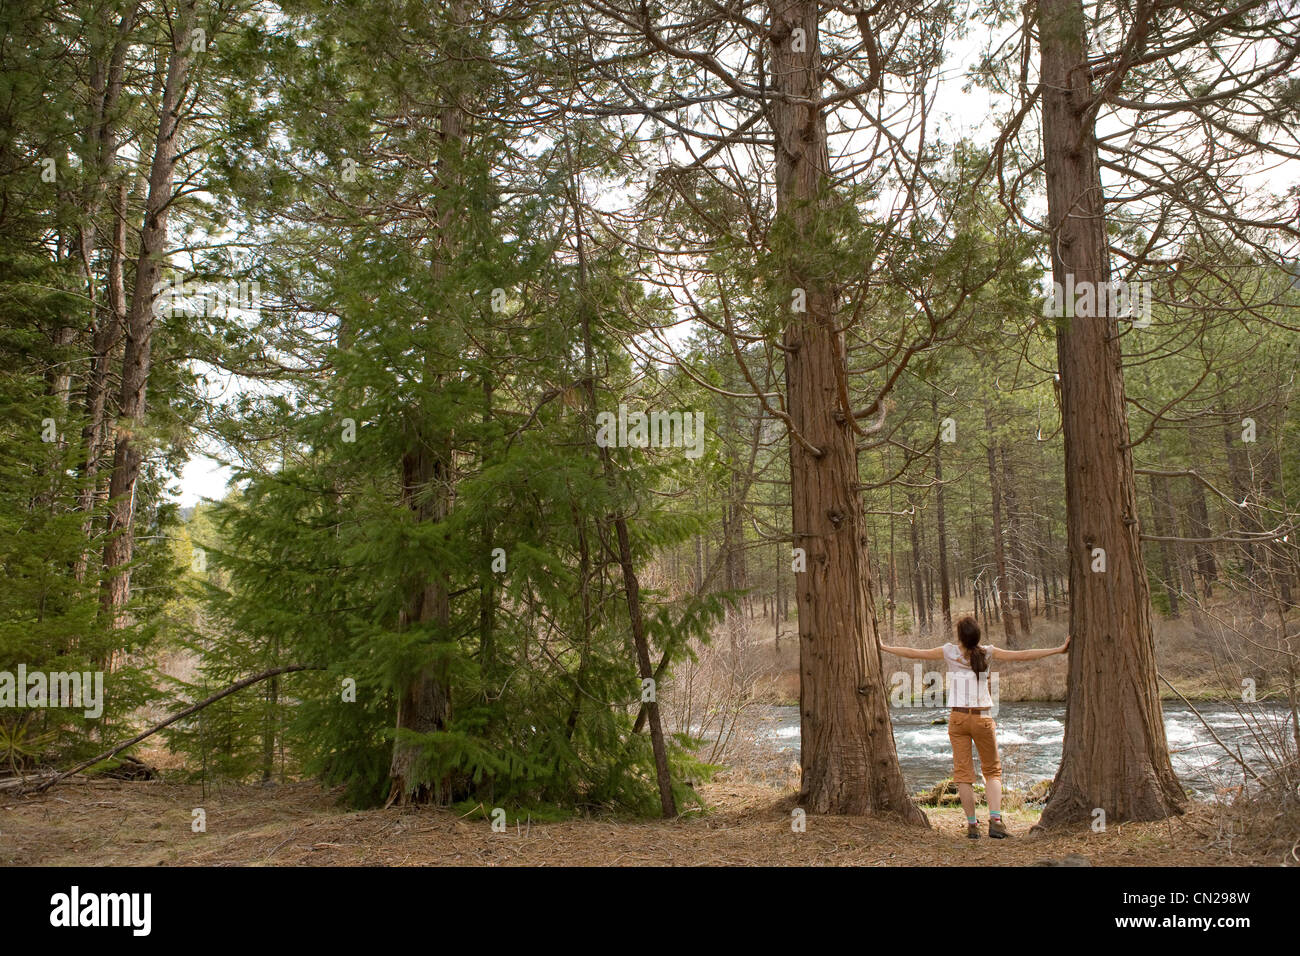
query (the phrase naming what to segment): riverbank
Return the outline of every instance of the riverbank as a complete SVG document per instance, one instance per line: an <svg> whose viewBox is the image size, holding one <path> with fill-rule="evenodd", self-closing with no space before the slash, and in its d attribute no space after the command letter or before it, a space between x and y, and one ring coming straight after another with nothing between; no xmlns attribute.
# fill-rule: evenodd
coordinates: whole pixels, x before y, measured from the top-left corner
<svg viewBox="0 0 1300 956"><path fill-rule="evenodd" d="M1224 661L1250 648L1241 636L1240 609L1225 605L1212 608L1217 620L1233 624L1198 632L1188 619L1154 618L1153 627L1158 673L1170 683L1159 682L1158 693L1164 701L1220 702L1241 701L1245 687L1237 667L1225 667ZM747 623L750 643L761 676L754 693L760 702L780 706L799 704L798 638L795 621L783 623L780 640L770 619L750 618ZM998 696L1002 702L1065 702L1066 693L1064 658L1051 657L1031 662L1001 662L996 669L999 674ZM1059 616L1050 620L1037 617L1031 636L1020 634L1015 645L1018 649L1057 646L1067 638L1067 620ZM916 662L887 654L883 657L887 686L911 689ZM927 631L886 636L886 642L911 647L933 647L953 639L946 631ZM1277 674L1251 672L1251 689L1259 700L1283 700L1285 695ZM995 628L985 642L1004 648L1009 645L1000 628ZM934 662L923 669L943 672L943 664Z"/></svg>
<svg viewBox="0 0 1300 956"><path fill-rule="evenodd" d="M493 833L488 821L428 808L350 812L339 808L333 795L310 783L228 787L205 797L198 786L153 782L99 781L66 786L39 797L7 800L0 808L0 866L115 865L292 866L411 865L719 865L846 865L857 866L1004 865L1183 866L1262 865L1284 863L1285 850L1244 842L1224 807L1195 806L1185 816L1158 823L1113 825L1101 834L1089 830L1029 838L1033 814L1010 813L1011 840L966 840L961 810L926 810L932 828L921 831L890 819L808 816L806 833L792 832L793 790L738 784L701 785L700 793L711 809L690 812L673 822L592 818L516 827L513 818L505 833ZM206 815L206 832L192 833L193 809L202 807ZM982 828L988 814L980 807Z"/></svg>

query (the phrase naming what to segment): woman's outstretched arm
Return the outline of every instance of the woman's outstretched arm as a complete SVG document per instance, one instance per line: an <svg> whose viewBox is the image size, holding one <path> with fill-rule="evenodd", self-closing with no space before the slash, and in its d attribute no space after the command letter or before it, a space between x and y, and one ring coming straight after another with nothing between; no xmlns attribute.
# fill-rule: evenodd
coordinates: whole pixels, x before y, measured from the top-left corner
<svg viewBox="0 0 1300 956"><path fill-rule="evenodd" d="M1024 661L1039 659L1057 654L1065 653L1071 640L1068 638L1062 645L1052 648L1017 650L1006 649L995 647L991 648L993 660Z"/></svg>
<svg viewBox="0 0 1300 956"><path fill-rule="evenodd" d="M887 645L882 643L880 646L883 651L905 658L928 660L939 660L943 658L943 650L942 646L928 649L914 648Z"/></svg>

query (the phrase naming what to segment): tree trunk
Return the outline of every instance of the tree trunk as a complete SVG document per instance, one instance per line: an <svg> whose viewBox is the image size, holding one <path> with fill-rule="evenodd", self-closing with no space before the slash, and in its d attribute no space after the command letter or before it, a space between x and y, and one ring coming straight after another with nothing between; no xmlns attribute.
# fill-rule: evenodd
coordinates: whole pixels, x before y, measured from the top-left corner
<svg viewBox="0 0 1300 956"><path fill-rule="evenodd" d="M915 621L918 631L928 625L924 595L924 588L921 569L921 556L918 529L918 512L915 495L908 494L908 502L911 513L909 519L909 530L911 549L911 558L909 570L910 584Z"/></svg>
<svg viewBox="0 0 1300 956"><path fill-rule="evenodd" d="M642 680L653 679L654 671L650 656L640 601L639 583L635 572L626 519L620 514L614 518L619 550L619 561L622 569L635 649ZM676 814L675 801L671 786L671 776L656 689L655 696L647 703L647 709L663 818L673 818ZM608 464L608 452L604 453Z"/></svg>
<svg viewBox="0 0 1300 956"><path fill-rule="evenodd" d="M1180 542L1176 542L1171 545L1171 556L1174 566L1174 570L1181 597L1194 603L1196 594L1193 572L1193 561L1185 544ZM1178 536L1182 534L1173 500L1170 484L1172 479L1162 478L1159 485L1159 501L1165 512L1166 525L1171 529L1171 535Z"/></svg>
<svg viewBox="0 0 1300 956"><path fill-rule="evenodd" d="M1176 522L1168 496L1167 484L1153 474L1149 479L1152 502L1153 527L1157 536L1177 536L1178 532ZM1175 567L1176 557L1173 553L1174 544L1162 541L1158 542L1160 555L1161 581L1164 587L1169 607L1170 618L1176 619L1181 616L1179 602L1178 584L1175 577Z"/></svg>
<svg viewBox="0 0 1300 956"><path fill-rule="evenodd" d="M942 460L940 449L942 442L936 442L934 456L936 491L937 549L938 554L941 608L946 633L951 633L953 628L946 532L945 501L945 490L943 481Z"/></svg>
<svg viewBox="0 0 1300 956"><path fill-rule="evenodd" d="M705 572L703 534L695 534L694 539L694 590L696 594L700 594L703 588ZM696 506L699 507L700 497L697 493L696 498Z"/></svg>
<svg viewBox="0 0 1300 956"><path fill-rule="evenodd" d="M1071 648L1069 652L1067 705L1062 759L1040 827L1092 821L1095 807L1104 810L1107 822L1160 819L1181 811L1185 797L1171 766L1157 688L1148 585L1142 561L1119 340L1113 318L1073 317L1069 301L1057 333L1065 459ZM1106 283L1110 278L1106 226L1095 131L1086 110L1093 95L1088 74L1084 13L1081 0L1041 0L1039 7L1044 149L1053 273L1056 283ZM1094 572L1094 549L1104 549L1105 572Z"/></svg>
<svg viewBox="0 0 1300 956"><path fill-rule="evenodd" d="M1025 635L1029 635L1032 628L1031 615L1028 600L1028 563L1013 474L1005 444L1001 444L999 449L1002 467L1003 482L1002 487L1004 500L1006 504L1011 562L1008 570L1014 605L1019 618L1020 626Z"/></svg>
<svg viewBox="0 0 1300 956"><path fill-rule="evenodd" d="M426 745L414 736L441 732L451 719L452 705L449 665L445 654L433 653L430 660L408 678L398 695L395 741L390 766L391 789L387 803L445 805L454 801L460 783L447 775L429 774ZM408 445L401 461L402 502L417 523L439 523L450 515L455 486L452 435L430 433L417 407ZM436 568L420 568L398 622L401 628L417 625L433 630L435 642L449 641L450 601L446 579ZM458 183L465 142L465 108L449 90L452 100L440 113L438 167L448 183ZM433 270L437 277L445 277L457 243L453 234L457 211L447 201L438 210ZM422 386L427 389L437 389L442 381L437 369L442 357L431 345L425 355ZM450 14L453 20L461 20L461 4L456 3Z"/></svg>
<svg viewBox="0 0 1300 956"><path fill-rule="evenodd" d="M925 615L927 627L932 629L934 621L934 574L932 565L928 560L929 550L925 524L918 520L918 529L920 534L921 550L921 555L926 558L924 570L925 596Z"/></svg>
<svg viewBox="0 0 1300 956"><path fill-rule="evenodd" d="M263 727L263 751L262 782L269 782L273 779L277 733L276 707L279 701L279 674L271 677L267 686L266 700L268 705ZM279 639L271 638L270 656L272 660L279 656Z"/></svg>
<svg viewBox="0 0 1300 956"><path fill-rule="evenodd" d="M1239 427L1229 416L1229 411L1224 409L1223 437L1231 488L1243 529L1250 534L1262 530L1255 518L1255 513L1249 502L1251 489L1249 475L1249 457L1246 450L1238 447L1241 435ZM1256 559L1254 543L1243 541L1236 545L1242 556L1242 574L1248 583L1252 583L1255 575ZM1221 392L1227 387L1220 375L1216 373L1216 382Z"/></svg>
<svg viewBox="0 0 1300 956"><path fill-rule="evenodd" d="M1049 581L1046 563L1040 554L1039 563L1039 572L1041 583L1042 604L1044 616L1050 621L1054 616L1052 601L1049 588Z"/></svg>
<svg viewBox="0 0 1300 956"><path fill-rule="evenodd" d="M126 60L139 6L136 2L127 7L115 28L111 22L111 7L105 6L99 13L100 42L112 32L112 40L91 59L89 115L86 142L92 153L92 175L80 238L81 256L90 302L91 359L85 387L86 420L81 431L85 452L77 508L84 514L83 533L87 541L75 564L74 575L77 581L84 581L89 563L94 504L98 493L98 472L105 449L106 429L105 414L111 363L126 317L126 301L123 269L126 252L127 183L123 180L114 191L112 207L113 228L106 282L107 304L98 302L93 263L97 242L97 219L115 167L119 145L115 114L124 84Z"/></svg>
<svg viewBox="0 0 1300 956"><path fill-rule="evenodd" d="M1200 482L1189 478L1190 490L1188 513L1192 537L1204 539L1211 537L1211 531L1204 489ZM1196 569L1201 579L1201 592L1207 601L1212 595L1214 583L1217 579L1217 566L1212 545L1203 541L1194 546Z"/></svg>
<svg viewBox="0 0 1300 956"><path fill-rule="evenodd" d="M443 655L436 656L407 681L399 694L396 721L397 734L390 766L391 789L387 803L445 805L453 800L454 783L448 778L428 780L424 743L410 738L411 734L430 734L444 729L451 715L451 693L447 663ZM402 460L402 501L417 523L439 523L450 513L453 478L451 471L451 444L449 438L436 441L418 436ZM436 640L444 640L451 614L447 585L437 570L421 570L419 580L399 617L399 627L432 626Z"/></svg>
<svg viewBox="0 0 1300 956"><path fill-rule="evenodd" d="M652 689L648 700L644 700L633 727L633 734L640 732L643 716L648 719L662 816L667 819L676 817L675 799L658 695L658 683L670 662L666 653L657 670L652 663L640 599L640 587L635 567L626 517L619 511L613 515L618 547L617 558L621 569L639 675ZM593 308L588 298L587 283L587 264L578 192L573 188L570 196L574 208L579 274L579 318L582 331L586 402L592 441L597 446L603 474L610 483L616 482L617 478L608 448L595 441L597 407L594 348L591 328ZM703 587L703 570L701 566L701 587Z"/></svg>
<svg viewBox="0 0 1300 956"><path fill-rule="evenodd" d="M480 524L481 541L484 552L481 564L479 591L479 629L480 669L489 685L495 672L495 624L496 592L491 543L492 537L491 523L485 515ZM484 371L482 383L483 405L481 420L485 435L490 434L489 429L493 419L493 385L490 371ZM584 560L580 586L583 590L584 605L587 599L588 580L585 561L586 545L581 541ZM485 470L490 463L486 439L481 443L480 467ZM583 535L583 527L578 525L579 536ZM584 612L584 627L589 620Z"/></svg>
<svg viewBox="0 0 1300 956"><path fill-rule="evenodd" d="M745 588L747 578L744 547L743 518L743 497L740 491L736 467L739 463L734 461L730 470L728 499L723 508L723 546L725 554L724 564L727 590L734 592ZM737 653L747 637L747 620L743 607L728 607L725 612L725 620L732 652Z"/></svg>
<svg viewBox="0 0 1300 956"><path fill-rule="evenodd" d="M124 610L130 595L130 564L133 554L136 486L143 458L143 443L136 437L144 422L154 326L153 289L160 275L167 236L168 214L172 198L181 102L191 59L191 36L196 0L187 0L180 8L174 24L159 116L159 126L150 171L148 193L132 295L126 326L113 469L109 487L110 508L104 556L101 607L111 626L118 628L125 624Z"/></svg>
<svg viewBox="0 0 1300 956"><path fill-rule="evenodd" d="M127 184L122 183L119 187L114 207L115 222L107 276L107 309L96 315L92 330L92 356L85 389L86 420L82 433L85 455L82 470L83 485L78 494L78 510L84 515L82 528L86 543L76 563L74 574L77 581L84 581L88 570L94 526L94 508L100 490L99 472L106 445L106 409L112 360L119 341L127 310L123 269L126 253Z"/></svg>
<svg viewBox="0 0 1300 956"><path fill-rule="evenodd" d="M800 804L813 813L861 814L878 811L894 812L913 824L927 825L923 812L911 801L898 762L888 710L874 606L871 598L855 437L848 411L841 408L836 383L848 372L843 338L836 326L835 293L815 262L824 240L817 229L830 166L824 115L804 103L821 99L822 69L819 36L819 4L813 0L770 0L770 74L777 97L766 103L775 139L777 212L791 232L779 251L788 288L805 290L807 311L793 314L785 334L787 405L793 433L790 438L792 523L796 546L806 550L807 566L796 584L800 641L802 776Z"/></svg>
<svg viewBox="0 0 1300 956"><path fill-rule="evenodd" d="M897 565L894 544L895 537L894 516L891 509L890 520L890 546L888 592L889 631L891 638L896 636Z"/></svg>
<svg viewBox="0 0 1300 956"><path fill-rule="evenodd" d="M1012 616L1013 610L1009 594L1009 585L1002 527L1002 498L994 444L991 407L986 403L985 412L987 438L986 451L990 484L994 554L999 608L1008 648L1014 648L1016 641L1016 626Z"/></svg>

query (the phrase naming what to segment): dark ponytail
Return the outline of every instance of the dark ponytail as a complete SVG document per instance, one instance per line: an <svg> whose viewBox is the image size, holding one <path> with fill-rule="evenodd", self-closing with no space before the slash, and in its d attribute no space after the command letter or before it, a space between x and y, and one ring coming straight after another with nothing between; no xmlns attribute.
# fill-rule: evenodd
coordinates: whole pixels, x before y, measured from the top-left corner
<svg viewBox="0 0 1300 956"><path fill-rule="evenodd" d="M987 652L979 644L981 637L981 630L974 617L968 616L959 620L957 626L957 632L960 643L969 653L970 665L977 678L980 673L988 669Z"/></svg>

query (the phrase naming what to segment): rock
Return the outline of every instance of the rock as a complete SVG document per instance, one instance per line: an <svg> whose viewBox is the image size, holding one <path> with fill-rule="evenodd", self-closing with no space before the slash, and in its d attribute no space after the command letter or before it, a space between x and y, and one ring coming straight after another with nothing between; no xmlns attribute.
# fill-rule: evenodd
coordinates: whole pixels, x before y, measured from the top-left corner
<svg viewBox="0 0 1300 956"><path fill-rule="evenodd" d="M1088 867L1092 865L1087 857L1076 853L1071 853L1058 860L1050 859L1040 860L1031 865L1038 866L1055 866Z"/></svg>
<svg viewBox="0 0 1300 956"><path fill-rule="evenodd" d="M1029 787L1024 796L1024 803L1041 804L1045 804L1050 796L1053 781L1049 779L1045 779L1037 782Z"/></svg>
<svg viewBox="0 0 1300 956"><path fill-rule="evenodd" d="M941 781L931 788L920 793L920 802L924 805L939 806L959 802L959 798L957 786L951 779Z"/></svg>

